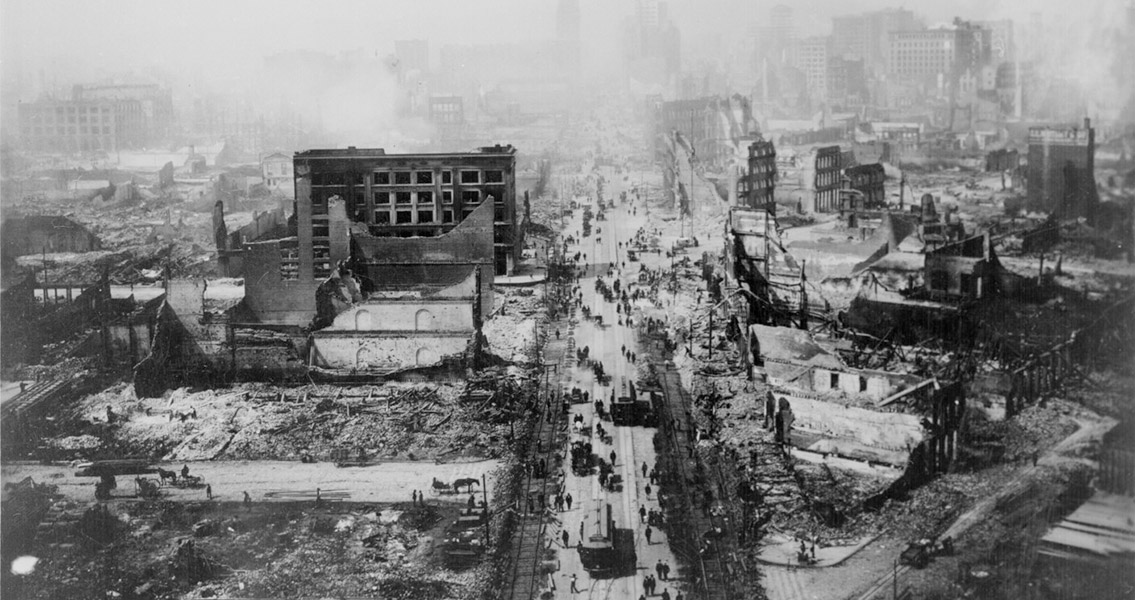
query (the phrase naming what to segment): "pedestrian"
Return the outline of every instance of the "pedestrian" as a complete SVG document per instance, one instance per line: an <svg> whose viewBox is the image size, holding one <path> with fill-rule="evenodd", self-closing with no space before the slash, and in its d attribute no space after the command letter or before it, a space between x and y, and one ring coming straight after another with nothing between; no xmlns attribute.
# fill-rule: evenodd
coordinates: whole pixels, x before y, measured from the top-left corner
<svg viewBox="0 0 1135 600"><path fill-rule="evenodd" d="M639 513L640 515L641 522L645 523L646 521L646 516L647 512L644 506L640 505Z"/></svg>
<svg viewBox="0 0 1135 600"><path fill-rule="evenodd" d="M579 529L579 533L580 543L584 537L584 521L582 520L580 522Z"/></svg>
<svg viewBox="0 0 1135 600"><path fill-rule="evenodd" d="M650 589L650 575L645 575L643 581L643 588L647 596L652 595Z"/></svg>
<svg viewBox="0 0 1135 600"><path fill-rule="evenodd" d="M651 541L653 530L648 524L645 530L645 537L647 541L648 544L651 544L653 542Z"/></svg>
<svg viewBox="0 0 1135 600"><path fill-rule="evenodd" d="M251 510L251 504L252 500L251 497L247 491L243 491L243 502L245 506L248 510Z"/></svg>
<svg viewBox="0 0 1135 600"><path fill-rule="evenodd" d="M676 590L676 594L674 598L674 600L684 600L684 597L680 590Z"/></svg>
<svg viewBox="0 0 1135 600"><path fill-rule="evenodd" d="M189 469L187 465L188 464L184 464L182 469L181 472L183 479L188 478L189 474Z"/></svg>
<svg viewBox="0 0 1135 600"><path fill-rule="evenodd" d="M651 493L651 485L647 484L644 491L646 496L649 497Z"/></svg>
<svg viewBox="0 0 1135 600"><path fill-rule="evenodd" d="M642 469L643 477L646 477L648 472L648 466L646 462L644 461L642 465Z"/></svg>
<svg viewBox="0 0 1135 600"><path fill-rule="evenodd" d="M569 491L565 498L567 507L568 508L566 509L570 511L573 500L572 496Z"/></svg>
<svg viewBox="0 0 1135 600"><path fill-rule="evenodd" d="M573 594L579 593L577 586L577 575L573 573L571 576L570 585L570 592Z"/></svg>
<svg viewBox="0 0 1135 600"><path fill-rule="evenodd" d="M562 532L561 536L563 544L565 548L568 547L569 543L569 535L566 529L565 528Z"/></svg>
<svg viewBox="0 0 1135 600"><path fill-rule="evenodd" d="M475 508L476 502L474 494L471 493L468 500L468 508L471 509Z"/></svg>
<svg viewBox="0 0 1135 600"><path fill-rule="evenodd" d="M417 495L417 491L416 490L412 490L412 505L415 506L417 505L418 501Z"/></svg>
<svg viewBox="0 0 1135 600"><path fill-rule="evenodd" d="M321 495L321 489L317 487L317 492L315 502L316 506L320 506L322 502Z"/></svg>
<svg viewBox="0 0 1135 600"><path fill-rule="evenodd" d="M609 456L610 456L611 464L613 467L616 463L616 451L612 450Z"/></svg>
<svg viewBox="0 0 1135 600"><path fill-rule="evenodd" d="M206 493L208 501L213 499L213 494L211 486L211 484L207 484L206 487Z"/></svg>
<svg viewBox="0 0 1135 600"><path fill-rule="evenodd" d="M656 563L655 568L656 572L659 578L665 580L664 572L664 568L663 564L661 560Z"/></svg>
<svg viewBox="0 0 1135 600"><path fill-rule="evenodd" d="M661 595L662 600L671 600L670 593L669 595L668 589L664 588L664 589Z"/></svg>

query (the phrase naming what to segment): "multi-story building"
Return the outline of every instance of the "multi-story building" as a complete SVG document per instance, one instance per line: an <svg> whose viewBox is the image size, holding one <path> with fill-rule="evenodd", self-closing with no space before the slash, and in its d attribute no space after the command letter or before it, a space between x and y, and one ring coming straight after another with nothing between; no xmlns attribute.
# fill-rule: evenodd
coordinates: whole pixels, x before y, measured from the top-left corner
<svg viewBox="0 0 1135 600"><path fill-rule="evenodd" d="M810 98L816 101L821 101L827 99L828 61L828 51L829 39L825 37L811 37L800 40L796 43L795 60L794 66L804 73L807 88Z"/></svg>
<svg viewBox="0 0 1135 600"><path fill-rule="evenodd" d="M939 77L950 77L959 63L962 53L959 41L958 30L953 28L941 28L912 31L901 31L890 34L890 59L888 69L892 76L906 80L931 81Z"/></svg>
<svg viewBox="0 0 1135 600"><path fill-rule="evenodd" d="M622 40L624 58L628 74L642 80L658 83L666 83L680 71L681 64L680 43L680 32L669 17L667 2L656 0L637 0L635 14L624 23Z"/></svg>
<svg viewBox="0 0 1135 600"><path fill-rule="evenodd" d="M842 161L842 154L839 146L817 147L807 159L806 176L811 175L810 180L806 182L811 188L813 205L810 210L816 212L831 212L839 209L839 190L841 186Z"/></svg>
<svg viewBox="0 0 1135 600"><path fill-rule="evenodd" d="M758 209L775 210L774 197L774 192L777 173L775 148L773 142L760 140L749 145L748 172L746 176L741 178L738 183L738 197L739 203L749 208Z"/></svg>
<svg viewBox="0 0 1135 600"><path fill-rule="evenodd" d="M913 12L905 9L886 9L853 15L834 17L833 22L831 49L832 56L842 56L853 59L863 59L865 70L869 75L885 72L889 53L889 34L893 32L913 30L917 28L917 21Z"/></svg>
<svg viewBox="0 0 1135 600"><path fill-rule="evenodd" d="M892 77L902 80L945 86L956 85L958 80L965 71L975 72L989 61L992 43L992 32L975 24L955 19L955 23L932 29L894 32L890 34L890 60L888 71Z"/></svg>
<svg viewBox="0 0 1135 600"><path fill-rule="evenodd" d="M849 189L858 191L862 196L857 200L859 206L867 208L884 207L886 203L885 188L886 175L883 166L878 163L873 163L846 168L845 173Z"/></svg>
<svg viewBox="0 0 1135 600"><path fill-rule="evenodd" d="M975 25L990 32L990 57L995 65L1000 63L1014 60L1017 56L1014 38L1014 24L1012 20L1005 19L993 21L976 21Z"/></svg>
<svg viewBox="0 0 1135 600"><path fill-rule="evenodd" d="M854 59L838 56L828 58L827 83L827 97L832 100L836 100L852 102L866 102L868 95L864 67L864 61L860 59Z"/></svg>
<svg viewBox="0 0 1135 600"><path fill-rule="evenodd" d="M116 120L113 104L108 102L43 99L32 103L19 104L20 135L24 147L29 150L44 152L114 152L118 147Z"/></svg>
<svg viewBox="0 0 1135 600"><path fill-rule="evenodd" d="M1083 128L1067 128L1033 127L1029 131L1027 190L1027 206L1029 210L1055 213L1064 218L1081 217L1093 218L1099 200L1094 180L1094 131L1089 120L1085 118Z"/></svg>
<svg viewBox="0 0 1135 600"><path fill-rule="evenodd" d="M72 91L72 100L112 103L114 110L116 135L119 146L125 148L152 146L167 141L173 132L174 122L174 111L171 91L155 84L128 84L124 85L75 85Z"/></svg>
<svg viewBox="0 0 1135 600"><path fill-rule="evenodd" d="M459 95L439 95L430 97L428 102L429 120L434 125L437 141L453 141L462 138L466 123L463 98Z"/></svg>
<svg viewBox="0 0 1135 600"><path fill-rule="evenodd" d="M757 129L749 101L745 96L734 95L730 97L712 96L694 99L663 102L655 107L656 113L653 117L657 135L664 137L675 131L679 132L691 146L701 162L717 167L724 165L735 153L741 139Z"/></svg>
<svg viewBox="0 0 1135 600"><path fill-rule="evenodd" d="M452 230L479 207L487 203L493 204L494 271L499 275L511 272L523 242L516 209L515 186L515 148L498 145L470 153L411 154L387 155L383 149L310 150L296 154L294 158L298 232L298 278L321 279L328 276L338 262L347 258L345 240L335 239L328 216L333 197L344 201L350 229L374 237L435 237Z"/></svg>
<svg viewBox="0 0 1135 600"><path fill-rule="evenodd" d="M274 153L262 158L261 162L262 176L266 187L273 192L278 192L290 197L294 197L294 176L292 156L282 153Z"/></svg>

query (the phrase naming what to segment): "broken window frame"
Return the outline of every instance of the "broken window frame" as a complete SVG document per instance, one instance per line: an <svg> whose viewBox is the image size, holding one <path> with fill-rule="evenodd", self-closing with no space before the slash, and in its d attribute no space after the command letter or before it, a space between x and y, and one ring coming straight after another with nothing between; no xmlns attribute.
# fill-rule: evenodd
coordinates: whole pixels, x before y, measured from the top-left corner
<svg viewBox="0 0 1135 600"><path fill-rule="evenodd" d="M379 225L387 225L391 224L391 211L388 209L380 209L374 211L374 224Z"/></svg>
<svg viewBox="0 0 1135 600"><path fill-rule="evenodd" d="M484 182L487 184L504 184L504 174L503 170L486 170L484 173Z"/></svg>
<svg viewBox="0 0 1135 600"><path fill-rule="evenodd" d="M431 224L434 223L435 215L435 211L431 208L429 209L420 209L416 211L417 223L422 224L427 223Z"/></svg>
<svg viewBox="0 0 1135 600"><path fill-rule="evenodd" d="M390 171L382 171L378 172L373 172L372 185L377 186L387 186L391 185L392 179Z"/></svg>
<svg viewBox="0 0 1135 600"><path fill-rule="evenodd" d="M474 189L462 189L462 204L468 206L473 206L480 205L483 199L482 199L480 190Z"/></svg>
<svg viewBox="0 0 1135 600"><path fill-rule="evenodd" d="M414 177L416 184L421 185L433 185L433 171L416 171Z"/></svg>
<svg viewBox="0 0 1135 600"><path fill-rule="evenodd" d="M434 197L432 191L421 190L417 192L417 205L427 205L432 208L434 201Z"/></svg>
<svg viewBox="0 0 1135 600"><path fill-rule="evenodd" d="M412 193L408 191L402 191L398 192L395 192L395 203L400 205L405 204L412 204Z"/></svg>
<svg viewBox="0 0 1135 600"><path fill-rule="evenodd" d="M454 200L453 191L452 189L442 189L442 204L453 204Z"/></svg>
<svg viewBox="0 0 1135 600"><path fill-rule="evenodd" d="M397 210L395 213L395 224L399 225L413 224L413 210Z"/></svg>
<svg viewBox="0 0 1135 600"><path fill-rule="evenodd" d="M481 183L481 174L479 170L462 170L460 173L460 183L463 185L476 185Z"/></svg>

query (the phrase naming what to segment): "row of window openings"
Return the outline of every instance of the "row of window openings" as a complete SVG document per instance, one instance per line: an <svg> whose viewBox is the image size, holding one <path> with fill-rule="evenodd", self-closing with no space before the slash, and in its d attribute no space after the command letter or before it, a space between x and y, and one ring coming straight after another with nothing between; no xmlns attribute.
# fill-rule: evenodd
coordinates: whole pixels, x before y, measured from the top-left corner
<svg viewBox="0 0 1135 600"><path fill-rule="evenodd" d="M434 193L426 191L416 192L375 192L373 198L374 204L379 205L397 204L404 205L411 204L420 205L432 205L434 201ZM482 190L462 190L461 197L463 205L476 205L481 203L483 199L492 198L499 201L500 197L490 193L482 196ZM325 208L328 196L321 194L313 194L312 199L313 207ZM454 198L452 190L443 190L441 197L443 204L452 204ZM360 205L365 203L361 194L355 194L355 204ZM318 210L316 214L326 214L326 210Z"/></svg>
<svg viewBox="0 0 1135 600"><path fill-rule="evenodd" d="M373 173L372 184L376 186L399 185L432 185L434 181L434 171L382 171ZM365 175L360 173L315 173L312 178L312 186L365 185ZM474 170L464 170L459 172L459 179L461 184L482 184L482 171ZM504 183L504 173L500 170L485 170L483 174L483 183ZM441 184L446 185L453 185L453 171L441 171Z"/></svg>
<svg viewBox="0 0 1135 600"><path fill-rule="evenodd" d="M437 224L436 218L437 210L374 210L374 225L385 225L394 224L398 225L415 224ZM328 224L316 222L312 227L313 238L325 238L330 236L330 229ZM455 211L451 209L440 210L442 224L451 224L455 222ZM499 222L507 220L507 215L503 208L494 212L494 219ZM466 218L473 212L473 208L467 208L462 211L462 219Z"/></svg>
<svg viewBox="0 0 1135 600"><path fill-rule="evenodd" d="M36 135L58 135L75 134L79 133L84 134L100 134L100 127L88 127L84 126L77 129L74 127L60 127L56 128L50 127L40 128L42 127L29 128L25 128L25 134L29 135L33 133ZM101 134L110 134L110 127L101 127Z"/></svg>

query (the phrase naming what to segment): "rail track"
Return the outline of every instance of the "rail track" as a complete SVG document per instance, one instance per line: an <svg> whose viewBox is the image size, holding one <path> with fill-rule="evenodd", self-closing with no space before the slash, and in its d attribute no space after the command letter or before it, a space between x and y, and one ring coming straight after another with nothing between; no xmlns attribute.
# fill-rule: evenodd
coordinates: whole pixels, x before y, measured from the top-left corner
<svg viewBox="0 0 1135 600"><path fill-rule="evenodd" d="M532 600L541 588L542 578L541 567L544 551L549 511L545 503L550 493L563 484L558 479L559 467L557 460L558 437L567 424L562 411L562 380L574 365L575 357L574 338L570 329L563 351L555 360L556 377L547 381L542 387L539 408L526 457L527 465L517 503L516 517L518 521L509 556L508 572L511 583L502 597L511 600ZM541 478L535 468L541 461L547 466ZM541 500L530 500L537 495Z"/></svg>

